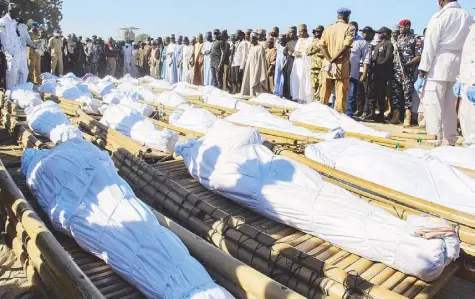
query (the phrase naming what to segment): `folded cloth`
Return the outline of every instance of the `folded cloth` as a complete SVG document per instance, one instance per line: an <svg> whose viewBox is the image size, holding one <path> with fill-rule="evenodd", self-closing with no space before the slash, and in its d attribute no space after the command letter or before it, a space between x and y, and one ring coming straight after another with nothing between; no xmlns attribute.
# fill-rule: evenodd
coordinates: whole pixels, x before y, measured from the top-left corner
<svg viewBox="0 0 475 299"><path fill-rule="evenodd" d="M420 216L410 215L407 219L406 223L410 234L414 236L418 236L429 240L433 240L443 238L446 242L446 256L453 260L457 259L459 256L460 247L457 236L456 231L456 226L443 219L439 218L432 217L428 215L424 215Z"/></svg>

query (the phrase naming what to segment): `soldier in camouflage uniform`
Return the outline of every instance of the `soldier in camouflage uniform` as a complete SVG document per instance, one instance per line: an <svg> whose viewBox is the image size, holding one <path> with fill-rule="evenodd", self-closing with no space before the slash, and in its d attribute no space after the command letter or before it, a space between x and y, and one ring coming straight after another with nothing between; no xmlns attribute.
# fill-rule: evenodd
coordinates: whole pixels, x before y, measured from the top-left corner
<svg viewBox="0 0 475 299"><path fill-rule="evenodd" d="M98 76L99 74L99 65L102 53L97 36L94 35L92 38L92 42L88 43L85 48L86 60L86 72Z"/></svg>
<svg viewBox="0 0 475 299"><path fill-rule="evenodd" d="M404 126L406 127L410 126L412 102L412 98L414 89L415 77L415 68L420 60L422 52L422 44L420 40L410 32L411 24L410 20L404 20L400 22L400 30L401 32L395 44L394 73L391 85L391 108L393 115L390 123L395 124L399 124L401 110L404 106L405 112Z"/></svg>
<svg viewBox="0 0 475 299"><path fill-rule="evenodd" d="M320 25L315 29L313 30L314 38L311 46L307 48L306 53L307 56L311 56L312 58L311 76L313 93L313 101L320 101L320 92L322 80L321 79L322 75L321 71L323 62L323 55L320 49L320 40L324 30L324 27Z"/></svg>

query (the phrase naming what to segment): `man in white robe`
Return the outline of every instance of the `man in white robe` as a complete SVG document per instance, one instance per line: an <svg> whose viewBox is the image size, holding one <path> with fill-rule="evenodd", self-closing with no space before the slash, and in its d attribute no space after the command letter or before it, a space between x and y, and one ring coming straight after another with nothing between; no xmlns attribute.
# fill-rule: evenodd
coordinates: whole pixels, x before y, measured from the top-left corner
<svg viewBox="0 0 475 299"><path fill-rule="evenodd" d="M241 95L255 97L262 93L268 92L267 70L265 48L258 42L258 36L257 32L252 32L251 37L251 45L244 72L241 91Z"/></svg>
<svg viewBox="0 0 475 299"><path fill-rule="evenodd" d="M313 101L311 74L311 57L307 56L306 53L307 48L312 44L313 39L308 34L306 25L300 25L298 28L299 38L296 45L294 53L295 58L291 75L291 91L292 99L301 103L309 103Z"/></svg>
<svg viewBox="0 0 475 299"><path fill-rule="evenodd" d="M462 134L464 138L464 145L475 149L475 76L473 75L475 71L475 25L472 25L470 32L464 45L462 54L460 72L458 79L458 81L454 87L454 94L461 99L459 110L460 125L462 130Z"/></svg>
<svg viewBox="0 0 475 299"><path fill-rule="evenodd" d="M181 80L182 78L182 82L191 83L191 70L192 70L191 66L191 62L193 51L193 47L194 46L190 45L190 42L187 36L184 39L184 44L182 52L183 57L182 60L182 68L183 70Z"/></svg>
<svg viewBox="0 0 475 299"><path fill-rule="evenodd" d="M175 51L176 46L175 37L173 34L170 39L170 42L168 46L166 51L167 55L166 62L166 67L165 80L171 83L177 83L177 73Z"/></svg>
<svg viewBox="0 0 475 299"><path fill-rule="evenodd" d="M460 59L464 43L470 31L469 27L474 22L468 11L462 9L458 2L453 0L438 0L442 9L433 16L427 28L424 43L424 47L419 68L419 81L426 80L422 100L423 103L427 134L435 134L438 138L436 144L441 145L443 137L448 140L449 145L455 145L458 138L457 127L456 99L451 89L456 81L456 78L460 70Z"/></svg>
<svg viewBox="0 0 475 299"><path fill-rule="evenodd" d="M204 84L205 86L210 85L212 85L211 64L211 57L210 57L212 42L212 36L211 32L207 32L206 35L206 40L203 45L202 49L202 53L204 56L204 62L203 66L204 70Z"/></svg>

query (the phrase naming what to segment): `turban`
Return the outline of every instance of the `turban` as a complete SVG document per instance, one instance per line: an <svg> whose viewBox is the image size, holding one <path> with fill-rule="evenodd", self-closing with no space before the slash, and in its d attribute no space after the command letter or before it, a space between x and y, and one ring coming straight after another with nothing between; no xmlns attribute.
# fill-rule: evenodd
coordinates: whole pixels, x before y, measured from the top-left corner
<svg viewBox="0 0 475 299"><path fill-rule="evenodd" d="M337 10L337 14L340 15L347 16L351 15L351 10L347 8L341 8Z"/></svg>
<svg viewBox="0 0 475 299"><path fill-rule="evenodd" d="M278 36L282 39L285 39L287 37L286 34L281 34Z"/></svg>
<svg viewBox="0 0 475 299"><path fill-rule="evenodd" d="M405 20L401 20L399 23L400 26L404 26L411 25L411 21L407 19L403 19Z"/></svg>
<svg viewBox="0 0 475 299"><path fill-rule="evenodd" d="M250 38L256 38L257 40L258 36L258 33L254 31L253 31L250 36L252 37Z"/></svg>
<svg viewBox="0 0 475 299"><path fill-rule="evenodd" d="M265 35L266 31L263 29L258 29L257 32L257 34L261 35Z"/></svg>
<svg viewBox="0 0 475 299"><path fill-rule="evenodd" d="M298 26L299 31L302 30L307 30L307 26L304 24L302 24Z"/></svg>

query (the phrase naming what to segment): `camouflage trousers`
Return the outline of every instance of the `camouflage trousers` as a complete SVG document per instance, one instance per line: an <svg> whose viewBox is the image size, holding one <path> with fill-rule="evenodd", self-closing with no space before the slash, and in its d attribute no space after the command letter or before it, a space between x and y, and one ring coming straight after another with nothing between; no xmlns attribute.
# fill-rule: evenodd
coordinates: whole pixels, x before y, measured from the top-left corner
<svg viewBox="0 0 475 299"><path fill-rule="evenodd" d="M403 75L401 71L394 72L393 77L391 83L391 110L399 110L404 107L404 109L411 109L412 105L412 100L414 88L415 79L413 70L406 70L406 80L403 79Z"/></svg>
<svg viewBox="0 0 475 299"><path fill-rule="evenodd" d="M322 74L321 69L316 68L312 68L311 71L312 88L313 94L313 100L319 102L320 100L320 93L322 82Z"/></svg>

